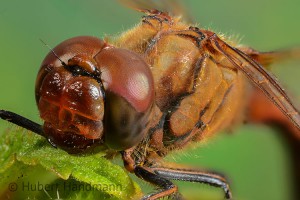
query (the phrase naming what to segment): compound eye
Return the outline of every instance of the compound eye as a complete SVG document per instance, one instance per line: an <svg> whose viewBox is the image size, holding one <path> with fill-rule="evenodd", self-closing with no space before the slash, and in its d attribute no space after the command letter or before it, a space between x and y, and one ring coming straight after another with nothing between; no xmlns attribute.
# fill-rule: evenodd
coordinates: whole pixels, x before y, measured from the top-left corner
<svg viewBox="0 0 300 200"><path fill-rule="evenodd" d="M124 49L106 47L94 58L100 69L102 82L106 90L107 96L105 106L105 125L104 142L111 148L117 150L124 150L136 145L141 141L144 136L144 131L149 119L148 118L150 110L154 101L154 86L152 74L149 67L142 57L135 53Z"/></svg>
<svg viewBox="0 0 300 200"><path fill-rule="evenodd" d="M123 98L138 112L145 112L152 104L154 97L154 86L152 74L150 69L147 63L137 54L133 52L123 49L106 47L94 58L100 68L101 72L101 77L103 84L106 89Z"/></svg>

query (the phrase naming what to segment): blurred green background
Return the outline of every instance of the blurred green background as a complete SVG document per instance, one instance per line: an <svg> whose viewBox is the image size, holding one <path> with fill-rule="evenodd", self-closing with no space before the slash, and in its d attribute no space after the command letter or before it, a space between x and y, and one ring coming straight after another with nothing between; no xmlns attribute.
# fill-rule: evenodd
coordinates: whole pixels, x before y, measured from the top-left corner
<svg viewBox="0 0 300 200"><path fill-rule="evenodd" d="M40 38L53 47L60 42L71 37L81 35L103 36L117 34L135 25L140 19L141 13L136 12L122 6L115 1L85 0L28 0L24 1L10 0L0 0L0 108L16 112L33 120L40 121L34 98L34 87L36 75L40 64L48 50L39 40ZM245 125L234 130L234 134L229 135L222 133L200 147L169 155L168 160L223 172L229 178L235 199L244 200L263 200L268 199L277 200L290 199L289 157L284 146L271 128L264 126ZM238 35L242 43L260 50L272 50L287 47L300 46L300 0L254 0L250 1L232 0L225 1L213 0L208 1L188 0L186 5L197 23L202 27L207 28L230 35ZM296 62L289 61L274 66L273 71L288 89L297 103L300 98L299 76L300 74L300 61ZM199 193L216 194L217 198L220 198L221 191L207 186L190 184L180 184L180 190L192 199L197 199ZM7 122L0 121L0 131L10 126ZM148 185L142 184L145 189L149 189Z"/></svg>

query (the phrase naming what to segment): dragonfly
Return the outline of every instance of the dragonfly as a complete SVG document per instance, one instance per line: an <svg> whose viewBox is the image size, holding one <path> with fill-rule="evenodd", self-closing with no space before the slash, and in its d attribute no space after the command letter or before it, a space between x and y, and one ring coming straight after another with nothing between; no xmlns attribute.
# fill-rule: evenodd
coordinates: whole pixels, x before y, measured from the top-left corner
<svg viewBox="0 0 300 200"><path fill-rule="evenodd" d="M299 113L276 78L266 69L268 65L295 54L295 50L289 50L274 52L260 52L248 47L241 47L226 38L211 31L184 23L178 16L154 9L145 9L139 4L136 9L145 15L137 26L115 38L107 40L89 36L82 36L69 39L59 44L51 50L42 63L36 81L35 98L44 124L40 125L13 112L1 110L0 117L43 136L55 147L61 148L70 153L80 153L97 146L102 145L121 154L126 169L142 179L159 187L161 189L143 197L143 199L157 199L168 196L179 198L178 188L171 180L178 180L203 183L224 189L225 199L232 199L232 194L226 179L221 175L193 169L181 169L167 165L161 161L169 152L187 147L190 143L198 143L216 133L231 126L245 109L245 97L248 92L247 87L250 83L270 100L262 102L279 110L280 120L286 119L297 133L300 128L300 118ZM249 106L253 112L253 120L270 120L272 116L265 116L256 108L263 103L259 100L253 100Z"/></svg>

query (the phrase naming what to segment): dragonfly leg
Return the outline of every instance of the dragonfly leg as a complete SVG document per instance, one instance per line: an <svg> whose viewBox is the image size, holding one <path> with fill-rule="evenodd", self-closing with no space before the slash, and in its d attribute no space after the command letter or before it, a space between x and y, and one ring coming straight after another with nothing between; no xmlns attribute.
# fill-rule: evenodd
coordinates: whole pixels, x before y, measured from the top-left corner
<svg viewBox="0 0 300 200"><path fill-rule="evenodd" d="M169 196L173 194L177 193L178 189L177 186L167 179L155 173L149 168L144 167L140 166L136 166L134 170L134 173L140 178L159 187L162 190L157 191L147 195L142 198L144 200L153 200Z"/></svg>
<svg viewBox="0 0 300 200"><path fill-rule="evenodd" d="M202 183L221 188L224 190L226 200L227 199L231 199L232 197L228 184L224 177L214 174L201 171L188 170L184 169L176 169L156 167L152 168L140 167L136 167L135 174L141 178L155 185L159 186L162 190L144 197L146 199L156 199L161 197L168 196L172 194L177 192L177 186L168 180L178 180L185 181Z"/></svg>

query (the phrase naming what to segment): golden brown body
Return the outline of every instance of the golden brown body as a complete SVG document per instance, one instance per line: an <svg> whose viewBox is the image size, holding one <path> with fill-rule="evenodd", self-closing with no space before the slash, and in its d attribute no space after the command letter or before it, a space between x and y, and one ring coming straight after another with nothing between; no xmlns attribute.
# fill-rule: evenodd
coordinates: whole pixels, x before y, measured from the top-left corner
<svg viewBox="0 0 300 200"><path fill-rule="evenodd" d="M114 151L122 154L126 169L143 179L163 189L147 195L143 199L154 199L177 194L177 187L169 180L179 180L204 183L223 189L227 199L231 199L231 194L228 184L222 176L196 170L185 170L163 165L160 159L170 151L182 148L193 141L198 142L240 120L245 108L245 95L247 91L249 80L266 95L269 99L294 126L296 130L300 130L300 117L299 113L277 81L260 64L269 64L285 53L263 53L257 52L250 48L235 48L235 44L217 36L214 32L193 27L183 23L178 19L156 10L143 10L147 15L139 25L112 41L105 42L98 38L87 36L73 38L65 41L57 46L48 54L43 63L40 70L36 87L36 96L41 116L44 121L43 127L23 117L8 111L0 110L0 117L33 131L46 138L54 145L73 153L82 152L92 146L105 145ZM96 123L86 123L86 118L90 118L96 110L92 109L95 105L101 113L92 119L99 123L99 131L90 132ZM62 110L88 114L82 119L69 118L65 115L59 115ZM76 91L71 87L74 80L83 84L76 84ZM57 81L56 74L62 74L62 78ZM67 102L61 100L71 96ZM50 111L52 102L56 106ZM61 120L69 122L61 125Z"/></svg>
<svg viewBox="0 0 300 200"><path fill-rule="evenodd" d="M266 95L272 103L276 105L283 115L299 130L300 115L276 80L259 64L268 65L276 60L286 57L288 52L261 53L246 47L236 48L234 43L229 41L224 42L224 38L220 39L215 33L185 24L165 14L154 10L149 12L148 16L144 17L142 23L122 35L113 42L115 46L127 48L139 54L146 60L150 67L154 78L155 101L149 121L148 131L143 140L135 147L124 151L123 156L124 164L127 169L143 179L158 185L164 185L147 178L148 175L141 175L137 168L141 167L147 171L168 179L198 181L197 177L210 177L221 182L219 186L224 189L226 198L231 198L226 181L223 177L198 171L180 169L163 163L161 158L171 150L179 149L196 141L200 141L221 130L227 128L235 122L243 120L244 112L247 107L250 81ZM155 199L176 193L176 186L170 188L162 186L164 191L150 194L144 198ZM250 108L254 109L251 103ZM192 176L196 179L190 178Z"/></svg>
<svg viewBox="0 0 300 200"><path fill-rule="evenodd" d="M124 48L125 47L142 55L149 65L153 74L155 87L155 104L153 108L152 115L149 119L150 123L149 129L147 134L137 150L149 159L149 152L164 156L169 150L181 148L192 141L199 141L203 138L231 125L233 121L239 120L243 113L244 97L246 90L246 81L242 72L235 69L229 65L225 66L217 62L220 58L212 55L209 49L199 46L196 41L198 36L188 25L174 19L160 23L158 19L145 19L145 21L122 35L114 41L115 45ZM140 159L144 162L143 158L133 158ZM195 38L190 36L195 34Z"/></svg>

